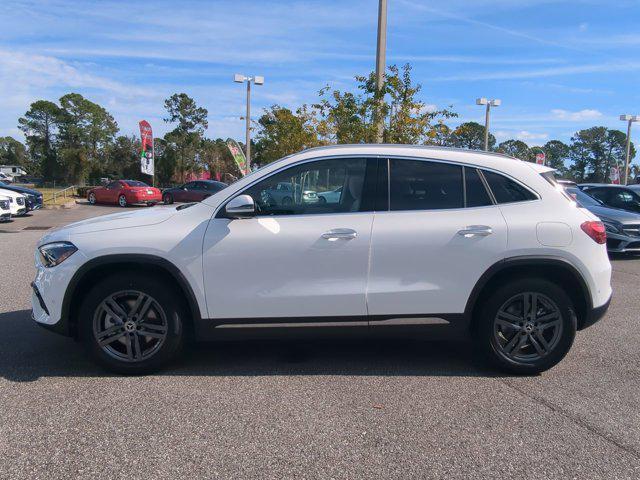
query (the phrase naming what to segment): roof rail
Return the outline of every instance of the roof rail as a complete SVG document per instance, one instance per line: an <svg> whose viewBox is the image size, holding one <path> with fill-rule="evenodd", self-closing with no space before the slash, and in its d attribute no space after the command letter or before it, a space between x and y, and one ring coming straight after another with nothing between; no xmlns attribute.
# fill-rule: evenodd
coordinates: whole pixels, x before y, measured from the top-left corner
<svg viewBox="0 0 640 480"><path fill-rule="evenodd" d="M474 150L456 147L449 147L429 145L399 144L390 144L386 143L378 144L365 143L361 144L334 144L308 148L297 153L303 153L338 148L386 147L395 147L408 148L422 150L430 150L453 151L463 153L478 154L492 156L499 156L515 160L520 160L516 158L500 152L491 152L480 150Z"/></svg>

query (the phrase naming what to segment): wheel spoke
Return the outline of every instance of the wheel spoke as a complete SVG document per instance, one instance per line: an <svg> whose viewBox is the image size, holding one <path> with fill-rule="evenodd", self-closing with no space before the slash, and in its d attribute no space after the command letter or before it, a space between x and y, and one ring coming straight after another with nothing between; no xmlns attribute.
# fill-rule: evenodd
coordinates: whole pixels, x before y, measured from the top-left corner
<svg viewBox="0 0 640 480"><path fill-rule="evenodd" d="M138 330L138 333L143 336L161 339L165 337L165 333L156 332L147 330L143 328L143 329Z"/></svg>
<svg viewBox="0 0 640 480"><path fill-rule="evenodd" d="M524 319L515 315L509 313L502 310L503 311L499 311L497 317L502 320L511 323L511 324L519 326L519 323L524 321Z"/></svg>
<svg viewBox="0 0 640 480"><path fill-rule="evenodd" d="M531 306L531 299L530 295L532 295L528 292L523 294L523 313L522 317L526 319L528 314L529 314Z"/></svg>
<svg viewBox="0 0 640 480"><path fill-rule="evenodd" d="M126 320L127 316L126 312L122 308L111 296L102 302L101 306L110 317L114 320L122 324Z"/></svg>
<svg viewBox="0 0 640 480"><path fill-rule="evenodd" d="M541 344L545 351L545 352L549 350L549 344L540 331L535 331L534 334L537 341Z"/></svg>
<svg viewBox="0 0 640 480"><path fill-rule="evenodd" d="M142 357L142 353L139 339L139 335L137 333L133 333L135 334L132 334L134 342L134 345L135 357L139 359Z"/></svg>
<svg viewBox="0 0 640 480"><path fill-rule="evenodd" d="M545 356L547 352L546 348L545 348L536 340L532 334L528 334L528 337L530 342L534 347L537 352L540 356Z"/></svg>
<svg viewBox="0 0 640 480"><path fill-rule="evenodd" d="M514 334L514 335L504 347L504 350L508 353L510 353L516 349L516 345L519 346L523 336L518 332Z"/></svg>
<svg viewBox="0 0 640 480"><path fill-rule="evenodd" d="M555 311L541 316L540 317L535 319L538 322L547 322L551 320L555 320L559 318L559 313Z"/></svg>
<svg viewBox="0 0 640 480"><path fill-rule="evenodd" d="M139 326L143 329L148 330L146 329L153 330L160 332L165 332L167 331L167 327L165 325L161 325L149 323L142 322Z"/></svg>
<svg viewBox="0 0 640 480"><path fill-rule="evenodd" d="M127 332L122 331L105 339L100 340L99 342L100 346L105 346L110 344L124 336Z"/></svg>
<svg viewBox="0 0 640 480"><path fill-rule="evenodd" d="M126 353L127 357L131 360L134 360L134 355L132 347L132 335L131 334L127 335L126 335L125 339L126 347Z"/></svg>
<svg viewBox="0 0 640 480"><path fill-rule="evenodd" d="M537 314L538 304L538 295L535 293L531 293L531 318L535 318Z"/></svg>

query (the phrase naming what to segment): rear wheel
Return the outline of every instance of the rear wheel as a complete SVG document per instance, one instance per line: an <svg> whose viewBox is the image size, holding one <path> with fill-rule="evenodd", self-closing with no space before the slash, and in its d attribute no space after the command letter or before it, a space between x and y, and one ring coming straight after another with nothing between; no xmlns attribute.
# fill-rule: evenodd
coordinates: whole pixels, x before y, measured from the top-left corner
<svg viewBox="0 0 640 480"><path fill-rule="evenodd" d="M122 275L108 277L94 287L86 297L81 306L78 320L80 335L91 357L102 366L117 373L130 374L144 374L154 372L174 359L181 351L184 341L184 333L183 324L186 317L186 311L180 298L159 279L137 274L129 274L125 281Z"/></svg>
<svg viewBox="0 0 640 480"><path fill-rule="evenodd" d="M546 370L556 365L568 352L573 342L576 331L576 319L574 306L565 292L554 283L541 279L522 279L504 285L497 289L484 305L476 334L476 345L482 354L496 366L511 373L524 374L535 374Z"/></svg>
<svg viewBox="0 0 640 480"><path fill-rule="evenodd" d="M122 194L118 198L118 205L123 208L127 206L127 201L126 196Z"/></svg>
<svg viewBox="0 0 640 480"><path fill-rule="evenodd" d="M174 200L172 195L169 193L165 193L163 196L163 202L166 204L173 204Z"/></svg>

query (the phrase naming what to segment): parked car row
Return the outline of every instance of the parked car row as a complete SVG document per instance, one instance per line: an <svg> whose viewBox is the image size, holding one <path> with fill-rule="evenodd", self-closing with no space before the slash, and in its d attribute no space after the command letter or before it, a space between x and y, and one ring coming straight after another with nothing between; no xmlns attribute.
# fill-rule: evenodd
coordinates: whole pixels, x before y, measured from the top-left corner
<svg viewBox="0 0 640 480"><path fill-rule="evenodd" d="M11 220L12 217L22 216L26 215L29 211L36 210L42 208L43 201L43 197L41 193L35 190L0 181L0 221L5 222Z"/></svg>
<svg viewBox="0 0 640 480"><path fill-rule="evenodd" d="M152 206L162 201L166 204L171 204L175 202L199 202L226 187L226 183L208 180L201 180L189 182L177 187L169 188L163 191L138 180L114 180L105 185L91 189L87 194L87 200L92 204L116 204L122 207L139 204Z"/></svg>

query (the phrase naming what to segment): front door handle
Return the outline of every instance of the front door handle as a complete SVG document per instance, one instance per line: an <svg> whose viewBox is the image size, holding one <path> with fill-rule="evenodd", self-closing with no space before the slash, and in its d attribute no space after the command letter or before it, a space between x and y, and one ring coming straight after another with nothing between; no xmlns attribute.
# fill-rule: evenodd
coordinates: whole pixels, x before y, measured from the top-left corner
<svg viewBox="0 0 640 480"><path fill-rule="evenodd" d="M335 228L337 229L332 229L322 234L322 238L329 240L347 239L351 239L356 238L358 234L355 230L347 228Z"/></svg>
<svg viewBox="0 0 640 480"><path fill-rule="evenodd" d="M494 232L490 226L482 225L472 225L458 231L457 234L466 238L477 237L475 236L480 236L484 237L492 234Z"/></svg>

